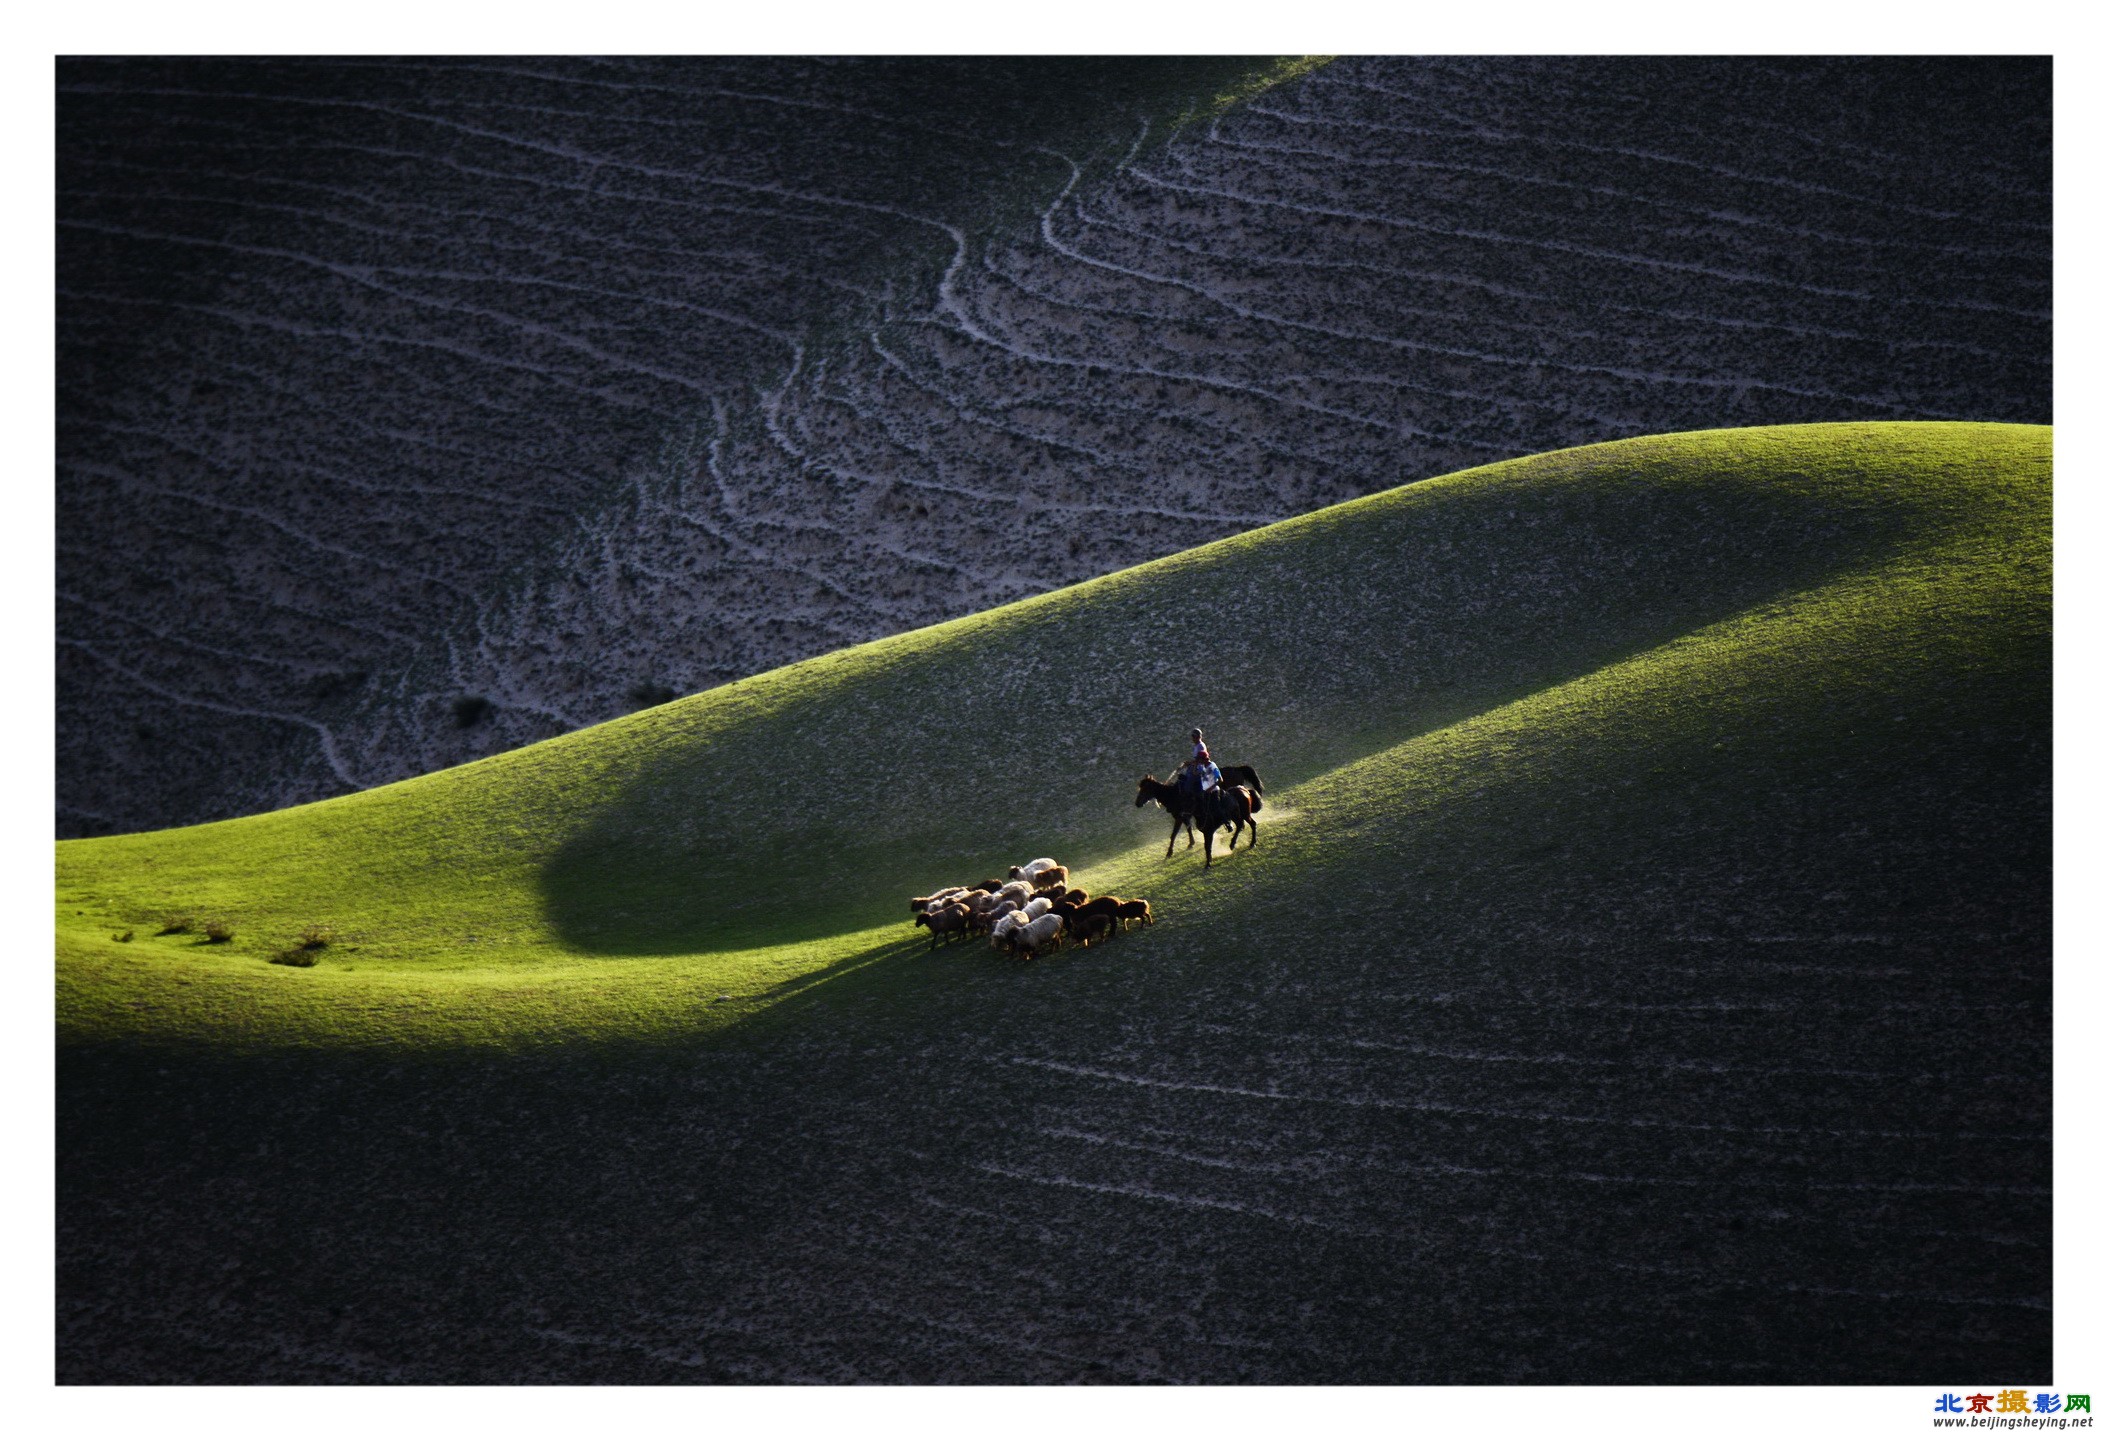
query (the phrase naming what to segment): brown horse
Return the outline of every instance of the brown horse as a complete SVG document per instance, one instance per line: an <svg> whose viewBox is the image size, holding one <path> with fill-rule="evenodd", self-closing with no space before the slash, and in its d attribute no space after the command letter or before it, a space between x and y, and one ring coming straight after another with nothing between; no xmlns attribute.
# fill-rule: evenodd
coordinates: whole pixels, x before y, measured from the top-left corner
<svg viewBox="0 0 2108 1441"><path fill-rule="evenodd" d="M1238 837L1248 824L1251 830L1250 845L1256 847L1257 829L1254 813L1263 807L1263 801L1249 788L1242 786L1224 786L1204 795L1196 819L1203 832L1203 847L1208 859L1207 864L1212 864L1212 840L1215 829L1226 825L1232 828L1227 851L1233 851Z"/></svg>
<svg viewBox="0 0 2108 1441"><path fill-rule="evenodd" d="M1250 832L1248 848L1257 846L1256 812L1264 808L1264 802L1255 791L1242 785L1223 788L1225 810L1233 830L1227 849L1233 852L1239 835L1249 826Z"/></svg>

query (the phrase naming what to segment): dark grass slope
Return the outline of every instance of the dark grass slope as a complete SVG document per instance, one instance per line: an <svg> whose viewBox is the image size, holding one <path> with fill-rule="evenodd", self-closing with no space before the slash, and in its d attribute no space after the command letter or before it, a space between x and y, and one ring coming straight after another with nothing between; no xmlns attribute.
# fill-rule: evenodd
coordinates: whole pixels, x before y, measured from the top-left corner
<svg viewBox="0 0 2108 1441"><path fill-rule="evenodd" d="M1257 91L1252 65L1064 62L68 60L59 70L59 830L94 835L250 812L438 769L826 651L999 605L1405 481L1565 445L1703 427L1873 419L2050 420L2049 64L2042 59L1351 58ZM1168 122L1242 95L1218 121Z"/></svg>
<svg viewBox="0 0 2108 1441"><path fill-rule="evenodd" d="M67 57L58 62L59 355L62 834L92 834L203 819L285 803L289 769L320 764L328 792L393 777L333 740L347 704L418 653L433 623L462 624L658 459L669 437L780 378L800 350L950 255L953 232L1014 216L1070 175L1063 154L1097 158L1146 114L1163 123L1270 69L1253 58L485 59ZM505 747L473 718L496 714L509 732L535 707L524 693L424 676L418 698L459 759ZM545 734L616 713L672 679L682 692L765 667L742 662L710 678L669 656L611 680L618 705L587 715L553 695L536 712ZM832 649L839 637L790 620L796 654Z"/></svg>
<svg viewBox="0 0 2108 1441"><path fill-rule="evenodd" d="M777 697L774 759L833 750L857 715L932 666L924 708L876 763L920 773L919 737L981 738L1014 721L970 647L1001 634L1011 655L1059 645L1117 613L1156 618L1148 587L1169 575L1185 600L1246 625L1261 700L1233 727L1271 782L1262 842L1203 873L1112 793L1038 820L962 795L947 832L982 846L1077 826L1092 888L1149 893L1165 919L1108 947L1021 968L969 949L929 954L909 928L859 935L714 1026L672 994L633 991L626 1040L477 1050L468 1010L385 1035L328 1009L267 1011L289 1044L268 1048L205 1004L218 973L192 966L189 992L127 981L146 1014L78 1007L60 1068L60 1371L69 1380L1933 1383L1956 1374L2042 1374L2050 1346L2047 433L2006 427L1851 428L1664 438L1459 476L751 688ZM418 797L451 793L465 817L555 773L584 818L547 867L550 939L618 975L688 945L749 943L700 850L693 911L635 838L757 783L738 751L737 693L638 718L521 759L188 837L199 875L242 837L415 816ZM181 836L65 847L68 909L140 865L182 863ZM821 805L806 846L877 866L893 821L849 792ZM1470 589L1374 619L1417 555L1478 576ZM1361 646L1266 646L1327 619L1326 576L1371 624ZM605 887L640 873L665 922L560 886L595 856ZM324 895L326 862L279 843L282 859L244 874ZM1273 568L1332 545L1369 558L1360 572L1328 562L1291 591ZM112 972L61 913L65 964L107 988ZM942 830L893 838L923 872L946 868ZM623 747L644 747L657 790L624 782ZM445 925L440 891L404 892L424 924ZM405 1004L417 975L443 958L405 954Z"/></svg>

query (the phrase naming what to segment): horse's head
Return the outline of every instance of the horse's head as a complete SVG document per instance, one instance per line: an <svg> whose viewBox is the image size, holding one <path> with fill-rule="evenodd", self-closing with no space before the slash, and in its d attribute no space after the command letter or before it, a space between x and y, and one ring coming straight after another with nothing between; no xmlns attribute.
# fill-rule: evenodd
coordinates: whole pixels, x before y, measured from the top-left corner
<svg viewBox="0 0 2108 1441"><path fill-rule="evenodd" d="M1153 799L1152 791L1162 785L1153 775L1146 775L1138 781L1137 793L1134 804L1136 808L1140 808Z"/></svg>

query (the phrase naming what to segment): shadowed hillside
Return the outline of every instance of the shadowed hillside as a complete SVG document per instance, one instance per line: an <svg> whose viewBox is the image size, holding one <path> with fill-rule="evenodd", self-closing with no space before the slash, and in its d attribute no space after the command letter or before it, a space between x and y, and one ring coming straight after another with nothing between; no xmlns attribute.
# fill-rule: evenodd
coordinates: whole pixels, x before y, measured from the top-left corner
<svg viewBox="0 0 2108 1441"><path fill-rule="evenodd" d="M437 769L851 644L980 611L1410 480L1559 446L1698 427L1870 419L2049 420L2049 146L2046 60L1344 59L1307 73L1261 61L65 61L59 69L59 822L62 834L108 833L256 811Z"/></svg>
<svg viewBox="0 0 2108 1441"><path fill-rule="evenodd" d="M1549 455L1406 487L996 611L832 655L476 765L268 817L60 846L61 1376L74 1380L1717 1381L1924 1383L1961 1371L2037 1374L2048 1364L2048 431L2024 426L1817 426L1660 437ZM1161 921L1100 948L1019 966L976 946L929 952L901 897L1042 852L1068 859L1093 891L1148 894ZM1269 780L1260 843L1202 871L1130 797L1194 721ZM233 942L151 934L176 909L232 920ZM339 934L306 970L264 960L318 921Z"/></svg>

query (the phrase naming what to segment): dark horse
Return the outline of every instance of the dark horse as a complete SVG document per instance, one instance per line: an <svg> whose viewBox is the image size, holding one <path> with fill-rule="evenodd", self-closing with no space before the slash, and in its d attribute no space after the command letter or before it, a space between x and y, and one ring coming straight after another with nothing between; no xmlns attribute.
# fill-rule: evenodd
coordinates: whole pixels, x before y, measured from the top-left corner
<svg viewBox="0 0 2108 1441"><path fill-rule="evenodd" d="M1172 814L1173 823L1165 857L1170 858L1180 826L1186 827L1190 849L1196 823L1203 833L1205 868L1212 865L1212 842L1215 831L1227 825L1233 828L1228 848L1233 851L1237 838L1248 824L1251 830L1250 845L1255 846L1257 831L1255 813L1263 808L1254 771L1249 767L1223 768L1226 779L1234 771L1251 780L1251 785L1225 783L1212 792L1197 794L1146 774L1138 783L1136 807L1154 801Z"/></svg>
<svg viewBox="0 0 2108 1441"><path fill-rule="evenodd" d="M1169 783L1157 781L1153 774L1145 776L1139 784L1135 804L1137 809L1153 799L1172 815L1173 823L1166 854L1168 859L1181 825L1186 829L1189 850L1194 843L1193 812L1200 793L1182 783L1185 768L1182 764ZM1241 786L1249 789L1253 796L1252 810L1263 808L1264 788L1255 769L1247 765L1221 767L1222 787ZM1238 831L1233 830L1232 847Z"/></svg>

